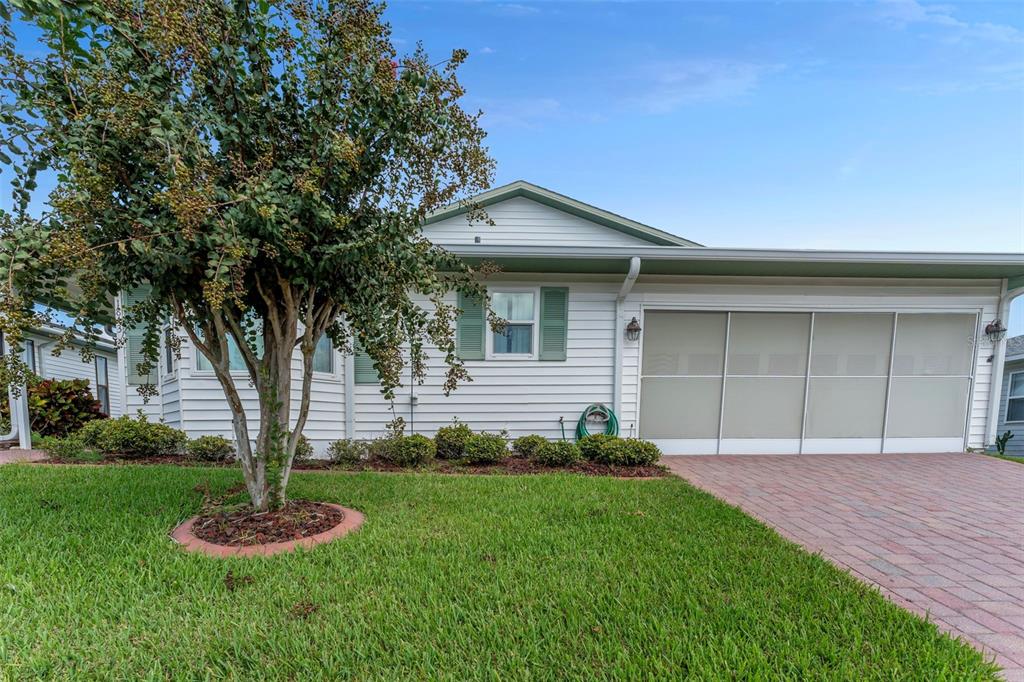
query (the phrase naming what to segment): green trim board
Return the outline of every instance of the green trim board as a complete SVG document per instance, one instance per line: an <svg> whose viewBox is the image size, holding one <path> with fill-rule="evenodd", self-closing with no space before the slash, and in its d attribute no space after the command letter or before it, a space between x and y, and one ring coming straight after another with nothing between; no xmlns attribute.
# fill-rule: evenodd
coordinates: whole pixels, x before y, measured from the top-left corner
<svg viewBox="0 0 1024 682"><path fill-rule="evenodd" d="M478 206L485 207L513 198L523 197L600 225L644 240L654 245L700 247L700 244L604 210L531 183L519 180L483 193L470 200ZM458 202L433 213L425 220L424 225L429 225L466 212L468 205L464 202Z"/></svg>

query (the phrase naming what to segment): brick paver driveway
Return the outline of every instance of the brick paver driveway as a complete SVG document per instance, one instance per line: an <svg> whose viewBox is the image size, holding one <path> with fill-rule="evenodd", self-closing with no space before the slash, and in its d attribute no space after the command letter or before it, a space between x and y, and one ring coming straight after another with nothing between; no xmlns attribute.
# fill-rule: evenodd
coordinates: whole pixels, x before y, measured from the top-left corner
<svg viewBox="0 0 1024 682"><path fill-rule="evenodd" d="M909 455L706 456L666 458L666 463L678 475L773 526L783 535L874 584L897 604L931 618L942 628L995 655L1009 679L1024 680L1024 464L978 455L956 454L913 454Z"/></svg>

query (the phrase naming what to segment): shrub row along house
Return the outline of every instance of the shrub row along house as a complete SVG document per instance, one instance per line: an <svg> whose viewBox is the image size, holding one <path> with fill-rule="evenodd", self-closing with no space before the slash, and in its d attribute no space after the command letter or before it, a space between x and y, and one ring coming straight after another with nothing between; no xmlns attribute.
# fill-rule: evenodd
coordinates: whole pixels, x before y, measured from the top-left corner
<svg viewBox="0 0 1024 682"><path fill-rule="evenodd" d="M364 354L341 354L324 338L316 352L311 413L304 431L319 453L338 438L370 439L381 435L395 416L404 418L408 431L430 435L456 418L480 430L570 438L582 410L596 402L614 408L623 435L652 439L667 453L851 453L960 450L987 446L994 438L1003 342L990 324L1006 315L1009 299L1024 282L1024 255L893 253L708 248L520 180L478 197L494 224L470 223L458 205L432 215L424 227L425 236L474 264L494 260L502 270L487 281L494 309L510 323L503 335L488 330L480 302L461 300L456 345L473 378L447 397L442 394L442 360L438 356L425 384L400 387L393 403L381 397L374 368ZM141 411L195 436L210 434L231 437L230 414L218 381L185 338L178 358L168 345L153 376L138 376L141 339L131 332L109 371L118 373L120 395L110 397L112 413ZM150 381L160 394L144 404L135 387ZM251 420L256 418L255 392L246 393Z"/></svg>

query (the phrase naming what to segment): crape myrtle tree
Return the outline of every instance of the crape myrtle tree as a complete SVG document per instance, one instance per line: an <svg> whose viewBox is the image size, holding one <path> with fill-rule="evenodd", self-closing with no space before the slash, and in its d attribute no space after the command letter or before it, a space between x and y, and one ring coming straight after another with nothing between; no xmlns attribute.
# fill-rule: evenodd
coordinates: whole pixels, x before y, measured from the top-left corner
<svg viewBox="0 0 1024 682"><path fill-rule="evenodd" d="M458 309L443 300L449 290L485 297L479 273L421 236L421 224L431 210L461 200L478 219L484 215L469 198L489 186L493 169L477 114L460 108L464 92L455 74L467 55L462 49L434 64L420 47L404 58L396 55L380 5L368 0L16 0L0 6L0 92L0 160L13 171L13 208L1 215L0 327L15 344L38 317L32 302L47 298L64 300L81 329L109 319L111 301L124 291L148 291L148 295L115 313L120 327L144 328L142 375L156 366L161 326L172 320L211 365L231 409L239 457L252 504L258 511L282 506L294 453L308 414L314 350L322 335L347 352L358 342L372 360L389 398L409 362L414 380L424 380L426 345L435 345L447 364L446 392L468 376L455 353L453 325ZM255 385L259 396L259 427L246 421L239 382ZM17 45L11 25L20 20L37 26L44 49ZM31 209L38 174L57 178L42 209ZM248 377L236 379L228 369L231 344L239 349ZM292 357L301 354L301 387L293 397ZM6 359L3 378L16 379L18 362Z"/></svg>

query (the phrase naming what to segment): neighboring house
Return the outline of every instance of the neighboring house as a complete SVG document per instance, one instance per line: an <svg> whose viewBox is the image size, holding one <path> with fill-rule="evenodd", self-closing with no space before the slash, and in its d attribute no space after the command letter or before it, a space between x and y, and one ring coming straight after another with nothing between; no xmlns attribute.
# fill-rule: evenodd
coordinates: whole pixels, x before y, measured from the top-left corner
<svg viewBox="0 0 1024 682"><path fill-rule="evenodd" d="M495 225L469 224L460 206L436 212L424 225L424 235L473 263L496 261L503 271L487 281L494 308L511 323L504 336L489 332L479 302L450 299L464 309L457 328L458 351L472 376L449 397L442 396L442 358L434 352L426 385L399 388L393 405L381 397L374 369L364 355L342 355L324 341L318 349L307 434L319 452L334 438L377 438L395 415L403 417L412 431L430 434L456 417L475 429L556 437L571 435L581 411L592 402L613 406L624 433L654 440L668 453L825 453L954 451L985 446L996 424L988 409L998 396L991 383L1000 359L982 329L1005 309L1008 290L1024 284L1024 256L1011 254L936 254L708 248L522 181L479 196ZM179 360L166 351L154 378L161 394L144 406L134 387L145 379L127 371L123 401L129 414L138 408L192 434L231 435L230 415L218 382L186 341ZM130 333L119 367L134 367L140 341ZM254 389L242 390L252 419L258 414Z"/></svg>
<svg viewBox="0 0 1024 682"><path fill-rule="evenodd" d="M55 326L41 326L31 330L24 337L24 357L29 367L42 379L85 379L89 381L90 390L100 403L104 412L112 416L121 416L124 412L124 385L119 368L118 352L112 339L104 334L97 338L92 360L85 362L79 354L85 343L77 338L58 355L55 350L59 338L64 334L65 330ZM0 352L6 352L6 347L0 335Z"/></svg>
<svg viewBox="0 0 1024 682"><path fill-rule="evenodd" d="M1010 430L1015 436L1009 440L1006 447L1007 454L1024 456L1024 334L1007 339L1004 376L1000 393L998 435Z"/></svg>

